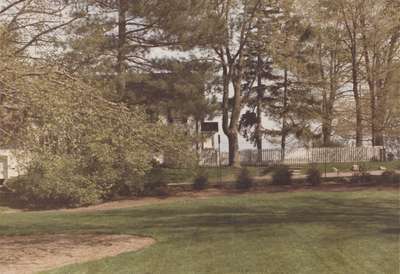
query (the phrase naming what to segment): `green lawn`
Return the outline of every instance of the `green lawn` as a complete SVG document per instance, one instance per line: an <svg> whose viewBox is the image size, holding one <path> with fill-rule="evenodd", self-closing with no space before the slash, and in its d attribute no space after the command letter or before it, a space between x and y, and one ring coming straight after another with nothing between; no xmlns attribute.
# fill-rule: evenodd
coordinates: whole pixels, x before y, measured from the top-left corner
<svg viewBox="0 0 400 274"><path fill-rule="evenodd" d="M28 213L0 214L0 235L56 233L120 233L151 236L158 240L156 244L139 252L127 253L116 257L78 265L68 266L48 273L116 273L182 274L199 273L234 274L239 273L348 274L399 274L400 235L398 191L369 191L356 192L308 192L261 194L248 194L232 197L218 197L205 200L186 201L130 209L85 213Z"/></svg>

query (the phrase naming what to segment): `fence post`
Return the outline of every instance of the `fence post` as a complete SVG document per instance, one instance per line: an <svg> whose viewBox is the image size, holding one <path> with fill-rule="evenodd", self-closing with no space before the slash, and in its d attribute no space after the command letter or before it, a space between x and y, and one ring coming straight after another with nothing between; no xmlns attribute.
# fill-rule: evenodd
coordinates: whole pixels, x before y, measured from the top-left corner
<svg viewBox="0 0 400 274"><path fill-rule="evenodd" d="M380 161L382 162L386 161L386 152L385 148L381 148L380 151Z"/></svg>

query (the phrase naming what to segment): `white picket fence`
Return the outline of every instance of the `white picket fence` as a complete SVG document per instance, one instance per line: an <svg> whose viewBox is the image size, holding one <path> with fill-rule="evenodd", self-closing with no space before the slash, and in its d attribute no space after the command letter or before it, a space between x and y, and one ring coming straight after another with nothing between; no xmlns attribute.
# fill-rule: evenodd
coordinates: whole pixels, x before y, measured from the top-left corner
<svg viewBox="0 0 400 274"><path fill-rule="evenodd" d="M282 154L280 149L266 149L261 151L261 155L257 150L244 150L240 151L240 161L242 165L257 166L263 166L273 164L279 164L296 165L316 163L341 163L364 162L373 160L380 161L384 160L384 152L383 147L327 147L323 148L301 148L292 150L286 152L284 160L282 162ZM214 167L219 165L219 161L218 152L215 150L209 150L201 152L200 165ZM226 165L229 163L228 158L228 153L224 152L221 155L221 165Z"/></svg>

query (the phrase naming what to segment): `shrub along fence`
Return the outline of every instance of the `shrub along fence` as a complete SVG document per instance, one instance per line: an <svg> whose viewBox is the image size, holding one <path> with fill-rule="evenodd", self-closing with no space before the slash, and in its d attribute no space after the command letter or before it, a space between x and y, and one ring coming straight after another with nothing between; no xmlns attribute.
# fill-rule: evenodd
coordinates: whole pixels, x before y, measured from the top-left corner
<svg viewBox="0 0 400 274"><path fill-rule="evenodd" d="M316 163L347 163L356 162L379 161L384 161L386 153L383 147L325 147L323 148L303 148L291 150L286 152L284 159L282 159L282 151L279 149L265 149L259 152L258 150L244 150L240 151L240 161L243 166L263 166L283 164L288 165L300 165ZM221 159L221 166L228 165L228 152L221 152L220 157L217 150L211 150L213 149L203 151L200 156L200 166L216 167L219 166L219 159Z"/></svg>

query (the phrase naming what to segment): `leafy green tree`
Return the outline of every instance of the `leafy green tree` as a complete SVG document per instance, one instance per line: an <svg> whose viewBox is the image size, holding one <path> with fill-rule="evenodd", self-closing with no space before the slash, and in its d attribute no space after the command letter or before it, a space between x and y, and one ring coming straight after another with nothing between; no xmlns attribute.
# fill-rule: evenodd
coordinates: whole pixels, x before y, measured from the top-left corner
<svg viewBox="0 0 400 274"><path fill-rule="evenodd" d="M388 125L387 123L390 95L391 88L396 80L395 74L396 70L400 65L399 57L400 53L399 47L400 43L400 26L398 12L399 4L395 2L364 0L361 8L360 23L362 47L362 53L364 60L363 64L369 91L370 107L370 117L369 122L371 129L372 145L377 146L384 146L385 132Z"/></svg>
<svg viewBox="0 0 400 274"><path fill-rule="evenodd" d="M187 59L159 59L154 62L153 66L154 72L136 74L132 74L127 81L127 98L126 102L131 106L141 106L152 117L153 121L165 120L166 123L181 127L191 136L196 147L196 151L200 151L200 143L204 136L200 132L200 125L202 121L209 119L213 119L219 109L219 105L215 96L212 92L212 87L214 66L209 62Z"/></svg>
<svg viewBox="0 0 400 274"><path fill-rule="evenodd" d="M278 14L275 20L275 27L270 37L273 41L270 46L269 50L273 64L275 79L271 85L267 88L268 92L265 105L265 114L280 126L278 130L273 129L265 130L265 133L273 137L280 136L280 142L282 153L282 158L284 160L288 136L293 135L299 139L311 139L313 136L310 125L315 119L318 101L313 93L313 86L307 77L311 67L310 56L310 29L308 25L303 22L302 16L295 13L295 8L294 1L282 1L278 6Z"/></svg>
<svg viewBox="0 0 400 274"><path fill-rule="evenodd" d="M250 33L248 46L246 50L245 65L245 69L243 89L245 94L244 101L249 110L241 116L240 125L242 133L247 140L251 142L257 147L259 160L261 160L262 151L263 129L263 112L265 107L267 86L266 82L277 80L279 77L273 74L274 69L271 49L273 41L272 34L276 28L278 23L277 16L280 12L277 3L272 2L265 2L263 8L258 10L256 13L257 18L255 23L254 30Z"/></svg>
<svg viewBox="0 0 400 274"><path fill-rule="evenodd" d="M60 44L64 53L62 57L59 61L63 66L68 67L71 73L78 73L85 76L90 80L97 82L101 79L100 84L105 85L116 92L113 99L121 101L125 97L126 77L129 69L139 67L146 65L146 61L143 57L150 47L151 34L149 34L153 28L153 23L143 18L145 9L146 11L151 4L147 4L146 1L139 1L131 2L126 0L100 1L84 1L76 0L72 1L79 11L83 11L85 14L84 20L80 20L71 25L68 32L66 43Z"/></svg>
<svg viewBox="0 0 400 274"><path fill-rule="evenodd" d="M85 11L84 20L80 20L71 25L67 41L62 45L65 52L60 60L61 65L69 67L70 72L84 75L95 82L107 85L116 90L115 100L125 100L127 78L131 72L147 72L152 69L152 59L148 55L154 48L164 48L185 50L191 48L192 40L197 40L190 34L197 25L196 19L200 14L199 10L203 0L198 4L192 1L176 0L160 1L162 0L140 1L117 0L107 1L96 0L92 1L76 0L71 2L80 3L78 11ZM194 35L200 31L193 31Z"/></svg>
<svg viewBox="0 0 400 274"><path fill-rule="evenodd" d="M322 83L329 78L331 87L336 87L337 91L329 94L337 95L345 92L347 86L351 86L355 107L356 144L360 146L370 136L373 145L384 145L384 134L386 126L389 88L394 80L393 74L398 64L399 25L397 9L399 4L395 1L344 0L338 1L300 1L299 10L307 14L310 23L317 27L322 53L328 50L328 59L322 55L320 67L326 66ZM368 125L371 129L371 133L366 135L363 129ZM327 97L327 110L330 110L329 97ZM351 83L346 78L346 74L351 75ZM325 127L327 132L329 134L329 127ZM345 100L346 105L350 100ZM329 124L329 119L325 119Z"/></svg>
<svg viewBox="0 0 400 274"><path fill-rule="evenodd" d="M330 17L326 16L325 11L318 1L315 3L309 3L309 8L302 6L304 15L304 24L308 24L310 33L309 38L307 42L311 45L308 51L308 56L307 69L304 76L312 83L314 90L317 91L321 99L321 108L319 112L321 128L321 145L327 147L335 144L332 139L335 135L334 121L338 113L336 106L338 102L343 96L347 94L348 76L350 72L348 64L347 51L346 44L343 42L346 36L341 28L342 23L339 18L332 16Z"/></svg>
<svg viewBox="0 0 400 274"><path fill-rule="evenodd" d="M28 64L20 61L16 58L1 54L0 74L0 83L1 93L7 101L16 103L12 112L23 117L16 131L10 132L3 128L12 143L22 150L21 164L24 164L28 173L15 184L17 190L28 193L31 201L36 200L66 203L71 206L92 203L100 199L105 199L124 188L129 188L132 193L139 194L142 187L140 177L146 174L152 167L152 163L155 157L166 154L173 154L177 162L190 164L191 147L187 137L180 129L160 123L150 123L144 110L139 107L128 109L125 105L112 102L104 98L105 91L88 85L84 81L61 70L56 70L40 62Z"/></svg>
<svg viewBox="0 0 400 274"><path fill-rule="evenodd" d="M212 11L212 16L218 23L215 25L220 26L221 31L217 32L216 38L211 46L217 57L222 73L221 79L222 83L221 87L222 95L222 127L225 134L227 135L229 143L229 164L232 166L240 166L239 157L239 147L238 143L239 123L243 102L243 95L242 84L244 80L244 75L245 69L244 65L246 49L249 44L249 37L256 22L256 12L262 7L263 1L216 1L215 5ZM230 91L232 87L233 95L230 99Z"/></svg>
<svg viewBox="0 0 400 274"><path fill-rule="evenodd" d="M191 119L198 122L210 117L216 109L215 97L211 93L211 85L213 78L213 67L211 63L193 60L180 59L159 59L154 61L153 67L155 72L132 74L128 79L128 101L130 105L140 105L147 110L156 120L161 117L165 117L168 123L175 124L179 121L186 123Z"/></svg>
<svg viewBox="0 0 400 274"><path fill-rule="evenodd" d="M360 23L363 0L350 0L330 1L323 0L314 2L321 7L317 10L321 11L321 16L324 16L326 22L340 22L336 25L338 29L342 31L343 36L341 36L346 49L347 63L349 64L351 77L351 85L355 106L355 138L357 146L362 146L363 142L363 113L362 94L360 88L362 82L361 67L361 27Z"/></svg>

